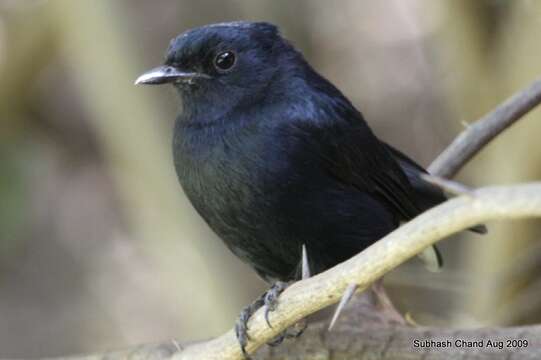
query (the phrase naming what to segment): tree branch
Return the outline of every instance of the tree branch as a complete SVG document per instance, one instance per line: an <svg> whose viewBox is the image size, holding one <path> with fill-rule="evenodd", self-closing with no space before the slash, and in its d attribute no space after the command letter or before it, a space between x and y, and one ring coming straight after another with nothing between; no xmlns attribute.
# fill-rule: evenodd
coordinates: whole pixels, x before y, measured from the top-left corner
<svg viewBox="0 0 541 360"><path fill-rule="evenodd" d="M505 328L459 329L400 326L389 326L382 322L372 304L368 304L365 297L356 297L351 302L349 307L344 311L343 316L332 332L327 331L327 321L311 324L302 337L277 347L265 347L258 352L254 359L263 360L311 359L328 360L356 360L360 359L399 360L462 360L467 356L470 360L509 359L513 354L513 359L539 359L541 355L541 348L537 339L541 339L541 326L532 326ZM180 350L172 340L158 345L137 346L123 351L77 357L71 360L152 359L160 360L170 359ZM415 346L414 340L423 341L451 341L451 346L444 348L437 348L433 346ZM483 347L468 348L463 346L457 346L456 340L477 341L484 341ZM527 340L528 345L524 347L506 347L508 339ZM503 342L503 349L487 347L487 340L494 342ZM185 358L208 359L203 354L196 354Z"/></svg>
<svg viewBox="0 0 541 360"><path fill-rule="evenodd" d="M342 318L349 323L341 326L329 333L324 323L313 324L301 338L289 343L285 346L261 350L255 359L276 360L299 359L344 360L375 359L382 360L461 360L466 358L470 360L525 359L539 359L541 355L538 340L541 336L541 326L534 326L505 328L461 329L395 326L383 325L377 322L366 322L365 313L360 314L349 312ZM449 346L442 348L432 345L417 346L431 341L448 341ZM509 339L520 339L522 344L529 344L524 347L507 347ZM482 346L465 347L460 340L482 342ZM488 340L494 343L502 344L502 348L488 346ZM349 309L365 311L356 303Z"/></svg>

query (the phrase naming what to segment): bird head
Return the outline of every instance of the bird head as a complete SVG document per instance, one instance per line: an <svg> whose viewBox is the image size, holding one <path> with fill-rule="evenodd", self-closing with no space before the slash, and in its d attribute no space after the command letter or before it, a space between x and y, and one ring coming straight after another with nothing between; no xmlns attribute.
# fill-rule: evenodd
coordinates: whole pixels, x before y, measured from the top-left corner
<svg viewBox="0 0 541 360"><path fill-rule="evenodd" d="M284 60L301 55L279 35L276 25L262 22L246 22L242 21L209 25L189 30L172 40L166 53L165 64L142 74L134 83L148 85L171 84L179 91L185 102L209 105L216 109L222 103L233 106L241 102L259 99L263 93L268 94L267 88L278 73L284 71Z"/></svg>

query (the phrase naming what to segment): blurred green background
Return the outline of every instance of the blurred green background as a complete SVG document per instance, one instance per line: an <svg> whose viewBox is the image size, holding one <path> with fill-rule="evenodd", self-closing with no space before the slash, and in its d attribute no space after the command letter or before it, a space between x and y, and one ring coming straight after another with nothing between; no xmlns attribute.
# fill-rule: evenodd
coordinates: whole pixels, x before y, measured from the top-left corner
<svg viewBox="0 0 541 360"><path fill-rule="evenodd" d="M189 340L217 335L231 327L240 309L266 288L250 269L233 257L198 217L178 185L171 158L171 129L179 104L172 89L133 87L133 80L145 70L160 63L170 38L191 27L230 20L266 20L277 24L314 66L358 105L378 135L426 166L456 135L467 121L472 121L541 74L541 1L451 0L326 1L94 0L0 0L0 357L56 356L172 339ZM441 274L427 273L415 260L401 267L387 278L393 300L420 323L447 326L507 325L537 322L541 317L541 222L535 221L489 224L489 236L464 235L441 243L447 265ZM461 172L459 180L473 186L538 180L541 175L541 109L531 114L490 145Z"/></svg>

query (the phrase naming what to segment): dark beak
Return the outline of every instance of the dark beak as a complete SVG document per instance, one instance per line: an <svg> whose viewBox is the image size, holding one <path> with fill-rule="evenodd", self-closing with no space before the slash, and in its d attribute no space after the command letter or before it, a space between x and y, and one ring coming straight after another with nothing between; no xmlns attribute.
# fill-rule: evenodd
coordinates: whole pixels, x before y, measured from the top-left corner
<svg viewBox="0 0 541 360"><path fill-rule="evenodd" d="M163 65L163 66L157 67L146 72L137 78L134 85L155 85L178 82L190 82L197 78L209 78L209 76L205 74L198 73L192 72L185 72L178 69L172 66Z"/></svg>

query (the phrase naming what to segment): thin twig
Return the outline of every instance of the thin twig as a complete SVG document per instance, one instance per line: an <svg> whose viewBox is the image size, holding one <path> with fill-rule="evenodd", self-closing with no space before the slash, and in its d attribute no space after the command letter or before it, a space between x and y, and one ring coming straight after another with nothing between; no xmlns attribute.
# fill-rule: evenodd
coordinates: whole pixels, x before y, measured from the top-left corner
<svg viewBox="0 0 541 360"><path fill-rule="evenodd" d="M459 195L457 196L464 195L472 198L472 189L461 183L443 178L438 176L424 174L420 176L426 181L434 185L440 187L444 191L453 195Z"/></svg>
<svg viewBox="0 0 541 360"><path fill-rule="evenodd" d="M506 100L492 111L473 123L468 125L466 129L432 162L428 169L428 173L445 178L451 178L477 153L494 138L504 130L513 124L523 116L537 106L541 101L541 79L538 79L529 86Z"/></svg>

